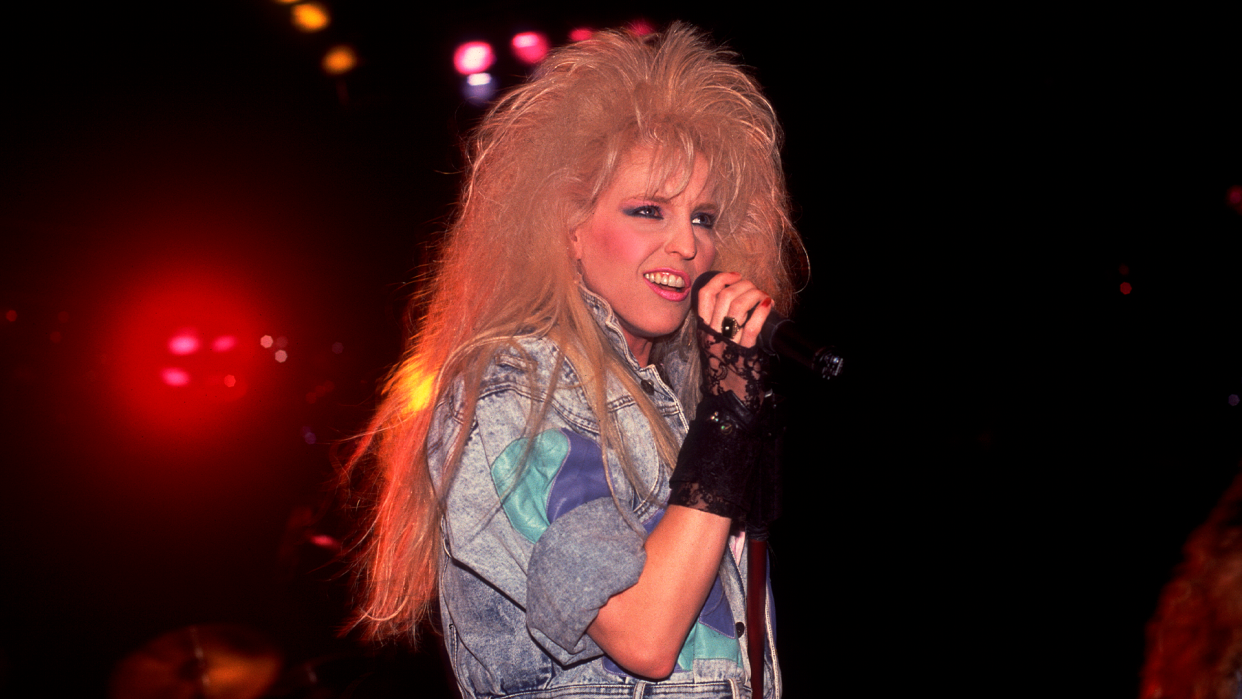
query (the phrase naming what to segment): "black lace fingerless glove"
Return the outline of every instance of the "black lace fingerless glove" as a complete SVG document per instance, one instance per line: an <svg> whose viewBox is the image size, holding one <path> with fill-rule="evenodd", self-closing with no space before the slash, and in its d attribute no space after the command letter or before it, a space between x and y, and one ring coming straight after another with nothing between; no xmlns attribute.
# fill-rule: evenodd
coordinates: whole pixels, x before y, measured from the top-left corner
<svg viewBox="0 0 1242 699"><path fill-rule="evenodd" d="M760 508L758 461L767 450L764 437L771 437L772 397L768 396L765 384L767 357L758 347L742 348L699 321L699 335L704 371L703 395L695 418L691 423L670 482L672 493L668 502L735 519L744 519L757 504Z"/></svg>

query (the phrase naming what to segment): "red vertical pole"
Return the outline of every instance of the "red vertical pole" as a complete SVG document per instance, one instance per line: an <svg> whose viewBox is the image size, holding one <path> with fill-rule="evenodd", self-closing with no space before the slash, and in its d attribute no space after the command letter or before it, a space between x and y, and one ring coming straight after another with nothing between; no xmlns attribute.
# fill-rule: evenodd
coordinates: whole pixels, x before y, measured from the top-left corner
<svg viewBox="0 0 1242 699"><path fill-rule="evenodd" d="M766 578L766 540L750 539L749 545L747 580L746 620L748 644L748 655L751 671L752 698L759 699L763 698L764 650L766 643L766 595L767 591Z"/></svg>

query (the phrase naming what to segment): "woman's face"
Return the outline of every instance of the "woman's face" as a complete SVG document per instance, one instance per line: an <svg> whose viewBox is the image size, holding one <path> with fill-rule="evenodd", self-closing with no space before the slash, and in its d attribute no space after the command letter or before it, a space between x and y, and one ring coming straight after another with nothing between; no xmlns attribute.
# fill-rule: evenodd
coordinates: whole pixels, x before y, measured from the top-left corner
<svg viewBox="0 0 1242 699"><path fill-rule="evenodd" d="M682 325L690 309L690 288L697 276L710 268L715 256L714 224L719 210L706 186L708 172L704 159L696 158L688 185L679 194L673 194L684 173L676 173L652 192L650 180L651 150L635 147L622 162L609 188L601 194L592 216L572 233L572 248L587 287L608 301L618 318L630 350L641 365L646 365L652 340L673 333Z"/></svg>

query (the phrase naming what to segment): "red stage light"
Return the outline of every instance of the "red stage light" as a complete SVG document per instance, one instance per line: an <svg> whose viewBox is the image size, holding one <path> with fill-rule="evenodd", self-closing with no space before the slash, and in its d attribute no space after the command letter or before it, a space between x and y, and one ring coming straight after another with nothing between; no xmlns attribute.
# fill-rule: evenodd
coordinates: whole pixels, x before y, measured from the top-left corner
<svg viewBox="0 0 1242 699"><path fill-rule="evenodd" d="M181 387L189 385L191 381L190 374L183 369L172 367L166 367L161 372L161 379L166 385L176 387Z"/></svg>
<svg viewBox="0 0 1242 699"><path fill-rule="evenodd" d="M198 351L200 344L194 329L190 328L181 331L169 339L168 346L169 352L174 355L181 356L192 354Z"/></svg>
<svg viewBox="0 0 1242 699"><path fill-rule="evenodd" d="M495 59L492 47L488 43L481 41L471 41L459 45L454 54L454 65L461 74L468 75L485 71L492 65Z"/></svg>
<svg viewBox="0 0 1242 699"><path fill-rule="evenodd" d="M541 33L537 32L521 32L512 38L511 45L514 53L518 59L528 64L534 64L541 60L547 54L549 47L548 39Z"/></svg>
<svg viewBox="0 0 1242 699"><path fill-rule="evenodd" d="M1132 289L1132 285L1128 282L1122 282L1120 285L1120 291L1123 295L1127 295L1131 293Z"/></svg>
<svg viewBox="0 0 1242 699"><path fill-rule="evenodd" d="M582 28L576 28L570 31L569 36L570 40L575 42L587 40L594 34L593 30L584 27Z"/></svg>
<svg viewBox="0 0 1242 699"><path fill-rule="evenodd" d="M5 315L6 320L10 322L15 322L17 318L17 312L14 310L8 310Z"/></svg>
<svg viewBox="0 0 1242 699"><path fill-rule="evenodd" d="M628 24L628 29L635 34L639 36L645 36L654 32L655 31L653 25L648 21L644 19L637 19Z"/></svg>
<svg viewBox="0 0 1242 699"><path fill-rule="evenodd" d="M112 359L108 366L116 394L114 402L136 431L149 438L161 435L176 441L210 434L215 420L237 415L238 401L247 395L254 368L254 355L262 350L254 344L239 342L238 338L260 336L257 323L266 316L253 305L254 294L221 283L218 269L194 270L180 267L141 282L116 306L123 310L117 319L115 340L107 353Z"/></svg>

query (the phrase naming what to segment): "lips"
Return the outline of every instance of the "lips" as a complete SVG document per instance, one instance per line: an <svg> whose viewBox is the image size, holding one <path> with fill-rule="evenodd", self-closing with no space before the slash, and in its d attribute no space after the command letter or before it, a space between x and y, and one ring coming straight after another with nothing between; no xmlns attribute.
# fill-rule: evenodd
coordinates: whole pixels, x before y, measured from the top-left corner
<svg viewBox="0 0 1242 699"><path fill-rule="evenodd" d="M677 302L685 300L689 294L689 290L685 274L681 271L669 269L660 269L646 272L642 275L644 279L656 294L667 300Z"/></svg>

